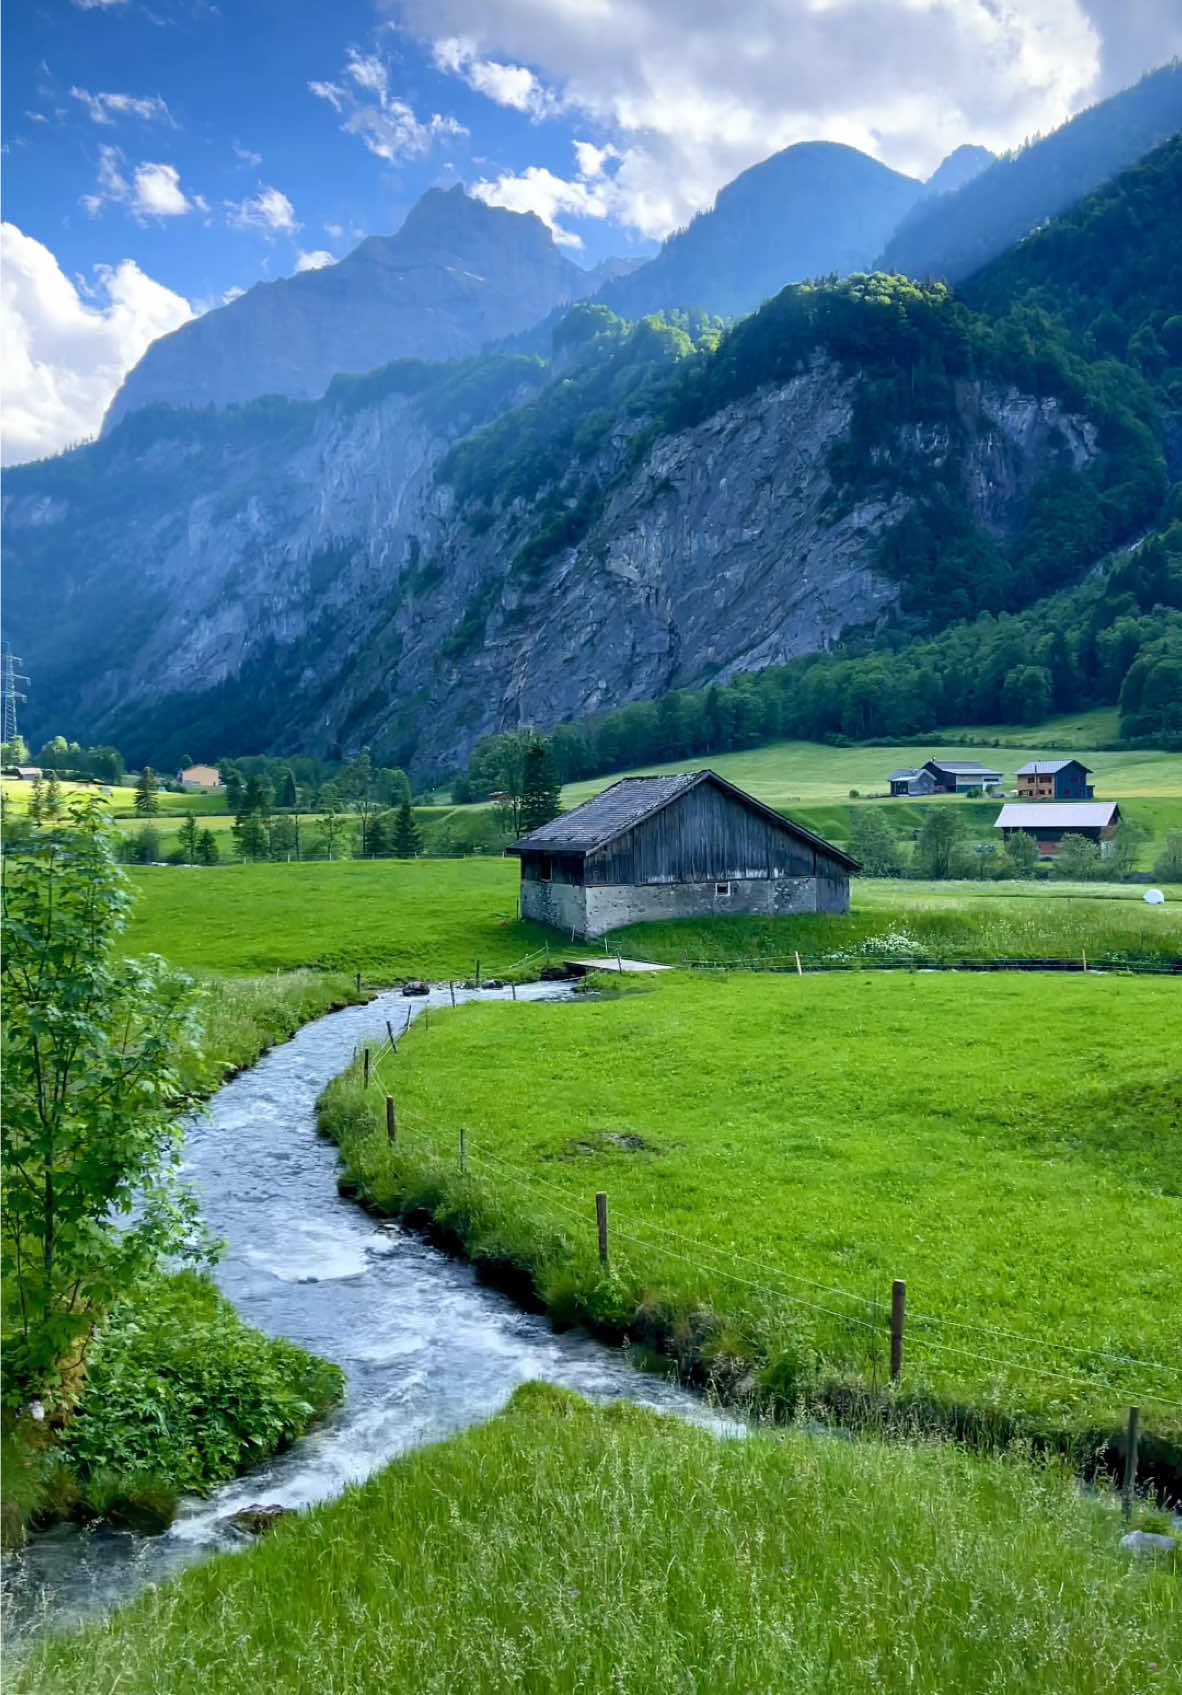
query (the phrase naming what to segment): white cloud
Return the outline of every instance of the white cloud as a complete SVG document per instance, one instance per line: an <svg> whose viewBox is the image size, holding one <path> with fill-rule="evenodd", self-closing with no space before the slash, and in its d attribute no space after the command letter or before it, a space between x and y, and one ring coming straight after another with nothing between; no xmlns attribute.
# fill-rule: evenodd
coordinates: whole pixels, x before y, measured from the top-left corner
<svg viewBox="0 0 1182 1695"><path fill-rule="evenodd" d="M552 91L546 88L526 66L501 62L480 57L471 40L453 37L433 43L433 56L438 69L461 76L470 87L500 105L516 109L536 118L551 116L558 108L558 103Z"/></svg>
<svg viewBox="0 0 1182 1695"><path fill-rule="evenodd" d="M582 239L558 221L561 215L600 220L611 216L618 205L614 181L603 176L603 166L613 149L601 149L576 141L576 179L563 179L546 168L532 166L520 173L503 173L494 180L482 179L473 184L471 191L474 197L518 213L533 212L548 225L557 243L577 249L583 246Z"/></svg>
<svg viewBox="0 0 1182 1695"><path fill-rule="evenodd" d="M127 4L127 0L70 0L77 9L86 10L106 10Z"/></svg>
<svg viewBox="0 0 1182 1695"><path fill-rule="evenodd" d="M232 145L234 154L241 163L250 168L257 168L262 162L262 155L235 142Z"/></svg>
<svg viewBox="0 0 1182 1695"><path fill-rule="evenodd" d="M388 162L424 156L439 139L464 135L469 132L456 119L436 113L430 119L420 120L408 103L390 94L388 70L377 55L364 55L350 48L340 82L310 81L307 86L312 94L328 103L343 118L342 131L357 136L371 153Z"/></svg>
<svg viewBox="0 0 1182 1695"><path fill-rule="evenodd" d="M181 190L178 171L171 165L158 163L144 163L137 167L134 180L133 212L144 218L165 218L183 215L193 209L193 205Z"/></svg>
<svg viewBox="0 0 1182 1695"><path fill-rule="evenodd" d="M173 127L177 127L164 100L158 96L138 97L120 93L104 92L93 94L75 85L70 91L71 96L85 106L92 121L97 124L111 126L121 117L135 117L145 121L162 121Z"/></svg>
<svg viewBox="0 0 1182 1695"><path fill-rule="evenodd" d="M80 284L92 305L63 273L51 250L7 222L2 227L3 282L0 305L5 353L3 455L5 464L45 456L94 435L120 382L153 340L179 327L193 315L189 302L143 273L130 258L113 267L96 266L93 284Z"/></svg>
<svg viewBox="0 0 1182 1695"><path fill-rule="evenodd" d="M180 185L179 171L170 164L154 162L144 162L136 166L129 182L126 174L124 155L116 147L104 146L100 149L97 192L82 197L81 204L94 217L108 204L124 204L137 221L142 223L185 215L191 211L208 211L207 204L201 196L187 197Z"/></svg>
<svg viewBox="0 0 1182 1695"><path fill-rule="evenodd" d="M255 196L239 202L225 202L228 227L245 230L260 230L268 235L297 233L301 226L295 217L293 205L284 193L273 187L266 186Z"/></svg>
<svg viewBox="0 0 1182 1695"><path fill-rule="evenodd" d="M970 140L1001 150L1060 123L1092 96L1101 70L1099 14L1123 15L1125 0L731 0L723 7L714 0L380 0L403 27L431 46L437 64L474 87L487 65L532 78L488 76L482 93L527 110L582 115L617 152L604 197L611 217L646 236L661 237L712 201L719 188L748 166L797 141L826 138L861 148L897 168L925 178L951 148ZM607 179L606 159L596 174L585 161L562 189L545 183L545 193L574 203L588 183ZM1133 0L1139 16L1161 11L1154 0ZM531 88L546 108L529 107Z"/></svg>
<svg viewBox="0 0 1182 1695"><path fill-rule="evenodd" d="M323 268L336 263L334 255L326 250L301 251L297 254L296 273Z"/></svg>
<svg viewBox="0 0 1182 1695"><path fill-rule="evenodd" d="M323 227L325 233L330 239L339 240L343 239L344 233L344 229L340 224L332 223L325 223Z"/></svg>

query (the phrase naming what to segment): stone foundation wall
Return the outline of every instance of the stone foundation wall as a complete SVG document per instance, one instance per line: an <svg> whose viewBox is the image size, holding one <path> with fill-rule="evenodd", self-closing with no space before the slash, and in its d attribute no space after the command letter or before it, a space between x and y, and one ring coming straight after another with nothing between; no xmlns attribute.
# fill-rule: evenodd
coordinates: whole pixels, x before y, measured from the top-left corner
<svg viewBox="0 0 1182 1695"><path fill-rule="evenodd" d="M565 883L521 880L521 916L570 934L572 928L578 936L587 935L585 900L588 891L583 887Z"/></svg>
<svg viewBox="0 0 1182 1695"><path fill-rule="evenodd" d="M791 878L752 878L729 881L729 893L720 894L714 881L644 885L579 885L523 881L521 887L521 916L582 937L597 937L626 925L682 918L705 918L729 915L783 916L809 912L841 914L849 911L848 879L809 877Z"/></svg>

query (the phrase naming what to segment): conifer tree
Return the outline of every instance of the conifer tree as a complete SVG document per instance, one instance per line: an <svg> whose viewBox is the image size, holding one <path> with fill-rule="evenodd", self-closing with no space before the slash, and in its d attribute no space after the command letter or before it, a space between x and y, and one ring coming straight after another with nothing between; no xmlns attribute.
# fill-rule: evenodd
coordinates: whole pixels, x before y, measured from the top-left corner
<svg viewBox="0 0 1182 1695"><path fill-rule="evenodd" d="M191 811L186 813L179 832L180 844L187 863L191 865L197 863L199 838L199 830L195 814Z"/></svg>
<svg viewBox="0 0 1182 1695"><path fill-rule="evenodd" d="M156 814L159 809L157 776L152 767L145 765L137 781L134 804L136 813L142 816L150 816Z"/></svg>
<svg viewBox="0 0 1182 1695"><path fill-rule="evenodd" d="M394 856L403 859L416 857L421 853L422 845L421 832L413 814L408 799L398 808L394 833Z"/></svg>
<svg viewBox="0 0 1182 1695"><path fill-rule="evenodd" d="M213 831L208 828L203 828L198 835L196 847L197 861L204 866L209 866L218 864L220 860L220 850L217 838Z"/></svg>
<svg viewBox="0 0 1182 1695"><path fill-rule="evenodd" d="M527 834L559 815L561 809L559 804L560 782L553 758L547 745L540 741L534 741L526 751L524 757L520 827L523 834Z"/></svg>

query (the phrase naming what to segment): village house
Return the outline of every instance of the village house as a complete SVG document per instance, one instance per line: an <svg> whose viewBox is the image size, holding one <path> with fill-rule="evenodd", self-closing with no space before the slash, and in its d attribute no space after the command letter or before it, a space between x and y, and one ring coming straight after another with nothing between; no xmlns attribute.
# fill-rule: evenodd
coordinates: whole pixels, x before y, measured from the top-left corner
<svg viewBox="0 0 1182 1695"><path fill-rule="evenodd" d="M1063 801L1083 801L1093 799L1093 787L1087 780L1091 770L1075 758L1057 760L1028 762L1017 770L1019 799L1030 801L1058 800Z"/></svg>
<svg viewBox="0 0 1182 1695"><path fill-rule="evenodd" d="M43 771L41 767L22 766L16 768L17 777L23 781L34 782L43 779Z"/></svg>
<svg viewBox="0 0 1182 1695"><path fill-rule="evenodd" d="M682 775L624 778L573 811L546 824L505 850L521 861L521 916L587 938L631 923L730 914L845 913L849 907L849 876L858 862L814 834L787 819L709 770Z"/></svg>
<svg viewBox="0 0 1182 1695"><path fill-rule="evenodd" d="M1004 842L1019 833L1031 836L1037 845L1040 857L1050 860L1056 857L1064 840L1072 835L1078 835L1096 843L1103 858L1109 856L1121 815L1117 802L1039 802L1011 802L1003 806L993 827L1002 831Z"/></svg>
<svg viewBox="0 0 1182 1695"><path fill-rule="evenodd" d="M925 767L918 768L902 768L890 774L889 783L891 796L906 795L930 795L936 792L936 780L932 772Z"/></svg>
<svg viewBox="0 0 1182 1695"><path fill-rule="evenodd" d="M972 788L986 789L1001 784L1002 773L974 761L948 761L931 759L919 768L903 768L890 774L889 783L891 795L928 795L940 793L963 793Z"/></svg>
<svg viewBox="0 0 1182 1695"><path fill-rule="evenodd" d="M220 787L220 775L217 768L206 764L197 764L188 767L178 773L178 781L186 791L209 791Z"/></svg>

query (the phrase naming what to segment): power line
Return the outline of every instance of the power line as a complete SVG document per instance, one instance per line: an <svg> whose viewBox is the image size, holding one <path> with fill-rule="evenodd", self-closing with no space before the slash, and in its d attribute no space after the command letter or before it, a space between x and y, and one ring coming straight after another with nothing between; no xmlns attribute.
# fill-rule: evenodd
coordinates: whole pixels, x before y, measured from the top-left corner
<svg viewBox="0 0 1182 1695"><path fill-rule="evenodd" d="M6 639L0 646L0 715L2 719L3 742L14 741L18 733L17 716L17 705L27 702L27 696L18 685L29 683L29 678L19 668L24 662L14 655L10 644Z"/></svg>

